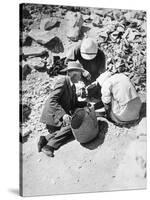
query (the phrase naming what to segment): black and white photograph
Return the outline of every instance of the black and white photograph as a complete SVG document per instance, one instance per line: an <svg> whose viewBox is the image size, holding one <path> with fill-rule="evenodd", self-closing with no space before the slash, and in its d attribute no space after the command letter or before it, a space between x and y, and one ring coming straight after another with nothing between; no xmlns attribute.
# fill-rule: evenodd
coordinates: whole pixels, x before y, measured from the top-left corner
<svg viewBox="0 0 150 200"><path fill-rule="evenodd" d="M68 194L103 192L146 189L147 183L147 115L146 111L147 105L147 36L147 11L141 10L95 7L88 7L42 4L27 3L19 4L19 49L19 101L20 119L19 123L20 169L20 196L38 196Z"/></svg>

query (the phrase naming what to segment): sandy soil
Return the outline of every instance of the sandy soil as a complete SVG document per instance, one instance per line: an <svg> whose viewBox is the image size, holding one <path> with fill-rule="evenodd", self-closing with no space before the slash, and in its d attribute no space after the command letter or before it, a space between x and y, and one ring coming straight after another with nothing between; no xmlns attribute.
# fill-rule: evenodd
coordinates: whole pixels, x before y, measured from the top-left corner
<svg viewBox="0 0 150 200"><path fill-rule="evenodd" d="M27 142L23 144L23 189L24 187L23 194L26 196L69 193L89 192L106 191L128 189L142 189L146 187L146 118L144 117L138 124L129 128L123 128L117 127L103 118L99 118L101 131L99 133L98 137L92 142L84 146L74 140L65 145L55 152L55 157L53 158L48 157L42 153L37 153L37 142L40 134L30 136Z"/></svg>

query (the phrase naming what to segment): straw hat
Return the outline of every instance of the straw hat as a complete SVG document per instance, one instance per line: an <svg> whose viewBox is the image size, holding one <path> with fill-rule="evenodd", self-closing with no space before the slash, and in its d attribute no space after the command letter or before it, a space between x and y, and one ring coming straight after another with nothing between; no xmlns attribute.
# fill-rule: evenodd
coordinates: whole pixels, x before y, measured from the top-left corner
<svg viewBox="0 0 150 200"><path fill-rule="evenodd" d="M96 42L91 38L86 38L82 41L81 46L81 50L80 48L81 54L81 55L84 59L89 60L91 60L96 57L96 55L98 51L98 47Z"/></svg>
<svg viewBox="0 0 150 200"><path fill-rule="evenodd" d="M78 71L84 72L84 71L80 63L74 62L69 62L67 67L64 69L60 71L62 72L71 71L75 71L73 70Z"/></svg>

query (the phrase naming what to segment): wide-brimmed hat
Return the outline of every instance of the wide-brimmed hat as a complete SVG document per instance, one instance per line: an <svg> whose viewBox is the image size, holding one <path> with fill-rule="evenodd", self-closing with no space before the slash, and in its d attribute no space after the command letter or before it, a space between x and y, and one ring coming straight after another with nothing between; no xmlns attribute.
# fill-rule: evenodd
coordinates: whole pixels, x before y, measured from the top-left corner
<svg viewBox="0 0 150 200"><path fill-rule="evenodd" d="M61 72L72 71L79 71L84 72L84 71L80 63L74 62L69 62L67 67L65 69L61 70Z"/></svg>
<svg viewBox="0 0 150 200"><path fill-rule="evenodd" d="M98 47L96 42L91 38L87 38L83 39L83 40L81 44L81 50L80 48L81 55L84 59L89 60L91 60L96 57L96 55L98 51Z"/></svg>

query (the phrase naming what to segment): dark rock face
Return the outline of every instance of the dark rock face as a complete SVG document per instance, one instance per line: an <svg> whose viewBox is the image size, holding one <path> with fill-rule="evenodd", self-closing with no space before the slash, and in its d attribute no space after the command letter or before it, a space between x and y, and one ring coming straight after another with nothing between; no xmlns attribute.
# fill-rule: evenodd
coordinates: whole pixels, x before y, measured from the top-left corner
<svg viewBox="0 0 150 200"><path fill-rule="evenodd" d="M24 40L22 44L24 46L31 46L32 44L32 39L31 38L27 36Z"/></svg>
<svg viewBox="0 0 150 200"><path fill-rule="evenodd" d="M55 53L59 53L64 52L64 49L62 41L57 37L54 37L54 38L50 40L50 41L45 44L45 47Z"/></svg>
<svg viewBox="0 0 150 200"><path fill-rule="evenodd" d="M60 72L60 70L64 69L66 66L64 62L65 62L65 58L60 59L60 57L58 56L54 56L53 59L53 64L47 71L47 73L51 76L55 76L59 74Z"/></svg>
<svg viewBox="0 0 150 200"><path fill-rule="evenodd" d="M22 123L28 120L29 118L30 112L31 114L31 109L28 105L24 104L20 104L20 122Z"/></svg>
<svg viewBox="0 0 150 200"><path fill-rule="evenodd" d="M26 80L27 75L29 75L30 74L32 70L28 64L25 64L24 67L20 66L20 80Z"/></svg>
<svg viewBox="0 0 150 200"><path fill-rule="evenodd" d="M22 11L22 17L26 19L32 19L32 17L29 11L29 9L28 11L25 7Z"/></svg>

